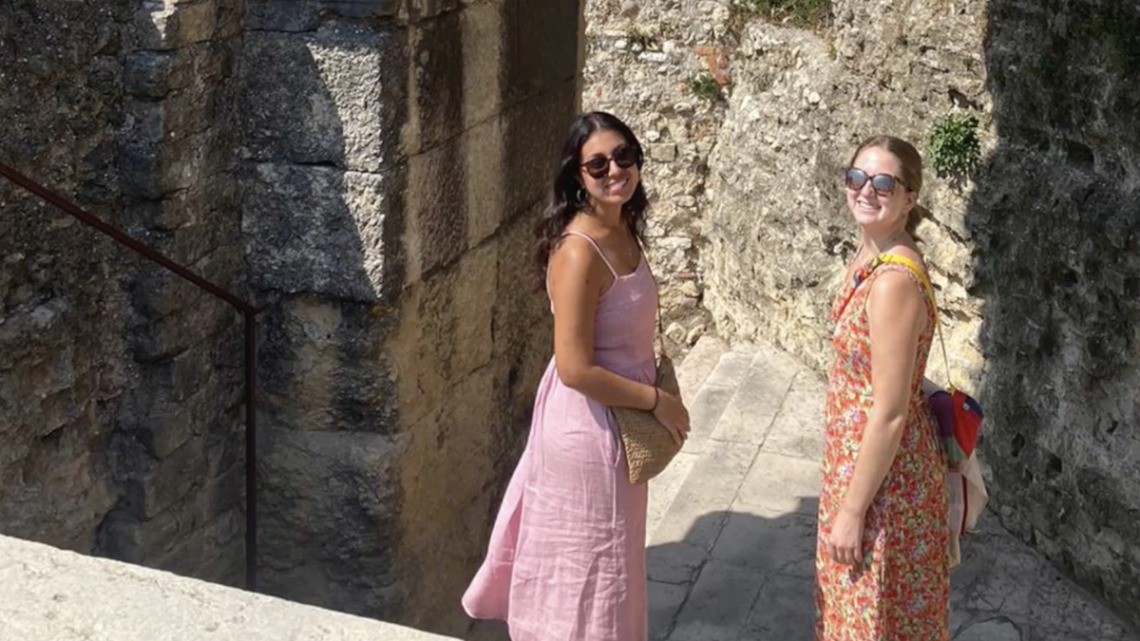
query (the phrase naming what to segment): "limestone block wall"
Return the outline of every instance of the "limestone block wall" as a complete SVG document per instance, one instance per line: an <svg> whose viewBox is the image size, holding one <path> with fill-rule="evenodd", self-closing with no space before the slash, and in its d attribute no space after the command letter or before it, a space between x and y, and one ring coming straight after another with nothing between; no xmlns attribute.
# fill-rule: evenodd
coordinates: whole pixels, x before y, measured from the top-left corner
<svg viewBox="0 0 1140 641"><path fill-rule="evenodd" d="M583 73L583 109L608 111L628 122L646 149L644 180L651 205L647 219L650 257L661 291L666 333L672 346L683 352L708 330L712 321L703 303L706 282L699 258L708 247L700 228L700 212L710 205L706 186L709 175L708 161L724 111L723 103L700 98L691 90L690 81L722 59L726 50L719 46L713 32L723 28L729 9L718 2L621 2L617 0L592 0L586 4L586 57Z"/></svg>
<svg viewBox="0 0 1140 641"><path fill-rule="evenodd" d="M244 483L243 334L240 316L227 304L155 266L136 260L129 276L134 312L124 328L136 376L107 452L113 476L121 489L119 500L100 528L99 551L112 557L235 585L244 581ZM235 169L240 134L232 107L238 96L241 0L209 0L195 3L137 4L132 15L123 58L123 90L127 115L119 131L118 163L123 187L122 214L125 230L212 282L246 297Z"/></svg>
<svg viewBox="0 0 1140 641"><path fill-rule="evenodd" d="M177 0L109 3L90 14L55 0L32 0L0 7L0 72L12 90L1 99L0 156L204 276L267 308L260 325L260 588L290 598L442 630L465 630L457 599L483 552L499 494L526 435L535 385L550 354L549 318L530 265L531 227L544 199L559 145L579 103L582 20L578 1L549 2ZM242 323L227 307L3 185L0 248L0 430L6 443L0 468L0 526L3 532L224 582L242 580Z"/></svg>
<svg viewBox="0 0 1140 641"><path fill-rule="evenodd" d="M430 630L460 632L469 624L458 608L458 597L481 559L498 496L526 435L535 385L550 352L549 321L530 266L531 227L578 100L580 8L577 2L430 2L288 3L248 0L245 26L242 154L243 234L251 281L260 298L270 302L261 354L264 421L259 453L262 587L274 594L361 614L393 618Z"/></svg>
<svg viewBox="0 0 1140 641"><path fill-rule="evenodd" d="M1140 537L1132 515L1140 506L1135 470L1140 448L1137 411L1137 284L1140 280L1137 113L1140 8L1131 3L980 1L898 3L831 1L827 20L802 29L792 20L775 23L741 10L752 3L707 3L700 15L678 22L674 2L623 3L595 0L587 11L606 17L614 38L642 44L650 53L619 58L617 43L597 54L604 83L646 123L670 117L678 95L662 80L709 69L707 49L725 47L725 98L709 105L712 150L675 175L657 177L662 194L702 181L705 194L686 223L696 231L696 272L717 332L737 341L761 337L794 351L821 370L830 359L828 310L841 270L858 243L843 203L840 173L856 143L871 133L888 132L916 141L922 149L934 120L956 110L979 119L983 162L967 176L957 180L928 171L921 201L930 212L919 230L939 297L954 378L980 394L988 413L982 453L988 466L993 503L1002 522L1135 621ZM930 374L941 381L941 358L934 354Z"/></svg>
<svg viewBox="0 0 1140 641"><path fill-rule="evenodd" d="M114 505L117 494L105 460L99 453L109 440L124 393L130 385L130 361L122 329L131 310L130 294L119 281L114 249L65 216L47 208L4 181L0 185L0 427L0 527L5 534L38 538L60 546L87 551L93 549L100 520ZM80 197L84 205L101 214L113 212L121 190L114 162L116 129L125 117L124 98L120 89L121 23L130 13L126 2L112 3L80 20L86 10L65 2L41 2L21 12L5 6L0 23L0 73L5 87L21 87L2 95L3 112L21 117L0 119L0 153L5 161L56 185L59 190ZM18 56L14 52L40 49L41 56Z"/></svg>
<svg viewBox="0 0 1140 641"><path fill-rule="evenodd" d="M241 579L240 370L240 325L230 309L119 247L88 228L18 192L4 182L0 220L0 428L5 444L0 473L0 529L5 533L232 583ZM96 8L51 0L37 0L0 7L0 72L7 90L0 99L6 116L0 127L0 158L226 288L239 285L243 269L233 173L236 130L225 107L233 101L236 57L235 2L213 1L168 6L127 2L104 3Z"/></svg>

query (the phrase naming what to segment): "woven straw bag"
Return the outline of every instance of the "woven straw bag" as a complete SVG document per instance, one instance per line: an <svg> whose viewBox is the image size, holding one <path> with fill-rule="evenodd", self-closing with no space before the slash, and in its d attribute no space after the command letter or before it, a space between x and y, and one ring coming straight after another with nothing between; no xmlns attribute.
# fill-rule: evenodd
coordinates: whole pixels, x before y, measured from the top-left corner
<svg viewBox="0 0 1140 641"><path fill-rule="evenodd" d="M645 483L663 471L682 447L675 443L666 427L659 422L650 411L623 407L612 408L620 433L628 464L629 480L633 485ZM680 389L673 362L663 352L657 367L656 386L668 393L679 395Z"/></svg>
<svg viewBox="0 0 1140 641"><path fill-rule="evenodd" d="M625 407L611 407L618 426L628 465L629 479L633 485L645 483L663 471L682 447L675 443L667 428L658 421L651 411ZM664 347L660 305L657 314L657 336L662 353L657 364L656 386L665 392L679 396L680 390L674 364L665 351Z"/></svg>

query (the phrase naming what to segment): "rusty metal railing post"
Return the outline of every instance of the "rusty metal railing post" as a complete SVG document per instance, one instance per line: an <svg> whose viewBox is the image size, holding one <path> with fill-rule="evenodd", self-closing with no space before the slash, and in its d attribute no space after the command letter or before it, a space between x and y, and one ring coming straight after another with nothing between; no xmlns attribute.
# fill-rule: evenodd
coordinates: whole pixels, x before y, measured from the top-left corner
<svg viewBox="0 0 1140 641"><path fill-rule="evenodd" d="M181 278L231 305L242 315L244 327L245 429L245 506L246 516L245 559L245 576L247 589L255 590L257 586L257 527L256 414L257 336L256 317L264 308L251 305L228 291L164 256L155 250L67 200L4 163L0 163L0 174L16 185L100 232L145 258L165 268Z"/></svg>
<svg viewBox="0 0 1140 641"><path fill-rule="evenodd" d="M250 309L243 312L245 336L245 392L246 396L245 459L246 485L246 585L249 590L257 590L257 472L256 391L257 369L257 335L256 318L258 311Z"/></svg>

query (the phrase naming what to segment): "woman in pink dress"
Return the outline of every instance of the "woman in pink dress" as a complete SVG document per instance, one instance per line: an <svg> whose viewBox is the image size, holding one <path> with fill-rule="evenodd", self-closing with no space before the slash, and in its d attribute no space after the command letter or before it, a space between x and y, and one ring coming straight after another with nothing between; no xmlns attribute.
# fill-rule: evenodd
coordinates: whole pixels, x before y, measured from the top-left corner
<svg viewBox="0 0 1140 641"><path fill-rule="evenodd" d="M639 179L644 153L632 131L614 115L594 111L578 117L571 127L554 181L550 203L536 228L538 272L546 286L554 319L554 355L539 386L527 445L509 484L494 526L486 558L463 598L463 608L473 618L506 620L513 641L647 641L646 539L647 486L631 486L619 433L609 407L620 406L651 410L679 443L688 435L689 418L680 398L655 387L654 338L658 291L641 247L648 201Z"/></svg>

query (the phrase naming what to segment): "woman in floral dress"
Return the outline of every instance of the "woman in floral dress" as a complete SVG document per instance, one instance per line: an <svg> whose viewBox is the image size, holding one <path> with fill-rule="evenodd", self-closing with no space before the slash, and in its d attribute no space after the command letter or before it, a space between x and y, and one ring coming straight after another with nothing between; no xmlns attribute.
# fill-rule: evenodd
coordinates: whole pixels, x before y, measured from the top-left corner
<svg viewBox="0 0 1140 641"><path fill-rule="evenodd" d="M880 254L896 254L923 265L913 234L916 199L922 184L922 159L912 145L895 137L877 136L859 145L845 174L847 206L861 230L862 244L848 269L833 308L835 358L830 368L826 407L827 420L816 563L816 641L949 641L949 569L946 485L940 444L922 390L923 373L935 327L935 311L916 276L901 264L874 261Z"/></svg>

